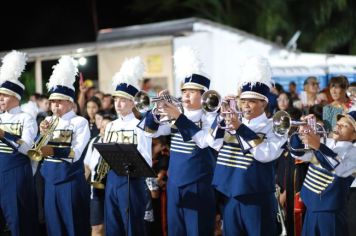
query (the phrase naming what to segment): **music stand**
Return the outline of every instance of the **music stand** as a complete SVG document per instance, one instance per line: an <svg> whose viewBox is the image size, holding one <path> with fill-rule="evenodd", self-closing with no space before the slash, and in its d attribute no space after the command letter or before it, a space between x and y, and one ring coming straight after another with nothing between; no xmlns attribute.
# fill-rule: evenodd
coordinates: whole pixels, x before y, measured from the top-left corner
<svg viewBox="0 0 356 236"><path fill-rule="evenodd" d="M127 176L128 188L128 198L126 230L126 235L128 235L129 228L130 204L130 177L155 177L157 176L153 170L138 151L137 149L137 145L133 144L104 143L94 143L93 145L98 151L104 159L117 175L122 176Z"/></svg>

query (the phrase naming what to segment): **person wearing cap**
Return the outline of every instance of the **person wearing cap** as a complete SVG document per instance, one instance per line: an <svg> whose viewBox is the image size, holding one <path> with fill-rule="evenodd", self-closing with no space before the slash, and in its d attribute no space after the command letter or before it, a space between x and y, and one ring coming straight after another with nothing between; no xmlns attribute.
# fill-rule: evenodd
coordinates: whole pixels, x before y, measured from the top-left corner
<svg viewBox="0 0 356 236"><path fill-rule="evenodd" d="M218 122L225 123L229 127L229 131L219 128L217 118L212 125L213 136L216 141L212 147L219 151L212 184L223 196L225 200L223 204L223 234L228 236L239 235L276 235L276 201L274 192L276 188L275 183L275 161L281 154L283 150L281 148L287 139L285 136L280 137L274 134L272 127L272 121L267 118L265 111L268 101L267 97L270 92L271 84L271 70L267 60L259 57L252 57L246 61L238 81L238 87L240 91L240 108L243 113L243 117L241 121L238 118L237 114L233 114L231 119L226 119ZM222 113L226 110L222 109Z"/></svg>
<svg viewBox="0 0 356 236"><path fill-rule="evenodd" d="M144 65L140 57L126 58L119 71L113 76L113 84L116 88L113 94L115 107L118 117L117 119L109 123L106 127L104 141L111 143L128 144L136 144L139 152L150 166L152 166L151 150L152 144L152 139L145 136L143 131L137 127L140 120L136 118L133 112L134 106L134 97L139 92L138 87L138 80L142 78L144 71ZM148 198L148 194L146 190L144 178L130 178L130 202L128 202L128 181L126 176L120 176L115 173L114 170L110 170L107 176L107 183L105 189L104 223L105 227L106 235L110 236L113 235L146 235L144 218L146 205ZM127 222L127 208L130 207L129 222Z"/></svg>
<svg viewBox="0 0 356 236"><path fill-rule="evenodd" d="M332 133L331 138L327 138L325 143L322 143L320 137L312 132L308 132L311 128L307 126L300 127L300 132L304 135L293 135L291 138L291 150L300 148L305 144L309 145L310 151L292 151L292 154L295 158L310 162L309 168L301 190L301 197L307 208L303 226L302 235L348 235L348 228L346 216L346 206L347 198L351 183L354 179L353 175L356 171L356 160L355 156L356 150L356 124L355 120L356 116L356 112L349 112L351 113L337 115L337 121Z"/></svg>
<svg viewBox="0 0 356 236"><path fill-rule="evenodd" d="M3 112L0 116L0 213L7 224L13 236L26 235L36 235L37 231L37 216L35 206L35 198L33 172L36 168L32 169L30 160L27 156L27 151L31 148L37 133L37 127L35 119L28 114L21 111L19 105L25 89L24 85L18 80L26 66L27 55L24 53L14 50L4 56L0 70L0 108Z"/></svg>
<svg viewBox="0 0 356 236"><path fill-rule="evenodd" d="M45 181L44 190L44 212L48 235L54 236L69 235L89 235L90 231L89 216L89 206L90 190L84 175L83 152L90 138L90 134L88 122L85 118L76 115L72 109L75 98L75 90L73 84L78 71L73 59L69 56L62 56L54 69L47 85L50 94L51 108L53 115L40 123L40 130L42 135L48 132L48 129L54 129L49 138L48 143L41 148L41 153L44 158L42 166L40 171ZM59 123L54 122L57 118Z"/></svg>
<svg viewBox="0 0 356 236"><path fill-rule="evenodd" d="M210 85L210 80L203 73L201 69L201 64L195 51L188 47L181 47L174 54L175 71L177 78L182 79L183 83L181 89L184 114L173 104L165 102L162 115L167 115L175 120L174 125L160 125L155 122L151 111L147 113L145 121L145 131L156 137L163 135L171 135L170 161L168 171L169 175L167 185L167 209L168 235L172 236L187 235L213 235L214 233L216 200L215 202L215 192L211 184L216 159L212 148L209 147L208 139L210 127L215 117L214 114L205 113L202 109L201 100L202 94L207 91Z"/></svg>

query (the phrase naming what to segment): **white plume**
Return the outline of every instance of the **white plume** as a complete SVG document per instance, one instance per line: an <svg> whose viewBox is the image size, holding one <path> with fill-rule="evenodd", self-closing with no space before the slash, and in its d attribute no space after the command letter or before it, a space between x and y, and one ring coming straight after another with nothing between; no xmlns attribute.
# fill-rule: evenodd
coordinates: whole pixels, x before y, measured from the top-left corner
<svg viewBox="0 0 356 236"><path fill-rule="evenodd" d="M18 85L18 80L25 68L27 60L27 55L24 53L17 51L14 50L4 56L2 60L2 65L0 69L0 84L4 83L6 81L10 81L14 82Z"/></svg>
<svg viewBox="0 0 356 236"><path fill-rule="evenodd" d="M143 60L139 56L131 58L126 58L122 64L119 72L118 72L114 75L112 80L113 84L115 87L121 83L126 83L137 88L139 87L138 85L138 81L142 78L145 71L145 68Z"/></svg>
<svg viewBox="0 0 356 236"><path fill-rule="evenodd" d="M202 69L202 64L198 57L197 52L191 48L186 46L181 46L183 47L178 48L175 53L174 56L174 60L175 74L177 79L181 80L187 77L189 77L193 74L202 74L201 67Z"/></svg>
<svg viewBox="0 0 356 236"><path fill-rule="evenodd" d="M59 86L65 86L74 90L74 86L73 85L75 81L75 78L78 73L78 69L76 64L73 58L69 56L62 56L57 64L53 66L53 71L51 76L47 85L48 90L49 90L54 87Z"/></svg>
<svg viewBox="0 0 356 236"><path fill-rule="evenodd" d="M270 64L266 58L258 57L252 57L247 60L244 65L242 69L242 72L240 77L238 80L238 87L242 87L244 85L250 82L253 86L257 83L263 83L269 87L270 89L272 85L271 74L272 76Z"/></svg>

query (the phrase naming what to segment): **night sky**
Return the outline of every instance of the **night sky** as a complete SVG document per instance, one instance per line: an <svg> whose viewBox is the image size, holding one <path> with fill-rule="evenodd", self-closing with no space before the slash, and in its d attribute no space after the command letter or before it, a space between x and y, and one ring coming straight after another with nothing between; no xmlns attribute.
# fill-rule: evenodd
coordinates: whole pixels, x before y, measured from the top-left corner
<svg viewBox="0 0 356 236"><path fill-rule="evenodd" d="M9 1L6 6L2 6L2 11L0 15L1 36L0 51L18 50L37 47L55 46L87 42L95 42L97 31L101 29L127 26L135 24L141 24L145 21L144 16L133 13L130 7L130 0L111 1L81 0L74 0L72 1L49 1L38 3L35 1ZM91 79L95 81L98 79L97 66L97 60L96 55L88 58L88 62L86 66L79 68L85 79ZM46 91L45 84L52 72L52 68L57 62L57 60L42 62L43 90ZM34 72L34 63L27 63L26 71Z"/></svg>
<svg viewBox="0 0 356 236"><path fill-rule="evenodd" d="M35 1L8 1L5 7L3 4L0 16L1 32L1 38L0 51L5 51L15 49L21 49L35 47L53 46L85 42L95 42L97 29L125 26L142 23L143 17L130 11L129 4L130 0L110 1L80 0L74 0L72 1L45 1L40 4Z"/></svg>

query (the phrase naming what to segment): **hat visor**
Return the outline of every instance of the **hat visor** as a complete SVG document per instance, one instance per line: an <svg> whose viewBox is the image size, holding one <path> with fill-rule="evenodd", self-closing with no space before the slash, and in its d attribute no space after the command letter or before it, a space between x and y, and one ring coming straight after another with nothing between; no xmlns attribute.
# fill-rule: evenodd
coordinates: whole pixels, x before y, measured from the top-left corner
<svg viewBox="0 0 356 236"><path fill-rule="evenodd" d="M354 128L356 131L356 122L351 115L347 114L339 114L336 116L337 120L337 121L342 118L343 118L343 117L347 119L348 121Z"/></svg>
<svg viewBox="0 0 356 236"><path fill-rule="evenodd" d="M240 99L256 99L263 100L267 102L268 102L268 98L265 96L259 93L251 91L246 91L248 92L242 92L240 95Z"/></svg>
<svg viewBox="0 0 356 236"><path fill-rule="evenodd" d="M65 100L73 102L73 98L70 97L70 96L59 93L52 93L49 98L49 100Z"/></svg>
<svg viewBox="0 0 356 236"><path fill-rule="evenodd" d="M0 88L0 94L4 94L16 97L17 99L21 100L21 96L20 98L19 94L16 93L11 90L10 90L6 88Z"/></svg>
<svg viewBox="0 0 356 236"><path fill-rule="evenodd" d="M188 83L183 84L181 88L181 90L188 89L204 90L207 90L207 88L197 83L188 82Z"/></svg>
<svg viewBox="0 0 356 236"><path fill-rule="evenodd" d="M116 91L114 92L113 92L112 96L115 97L122 97L128 99L133 100L134 97L131 95L125 92L121 91Z"/></svg>

